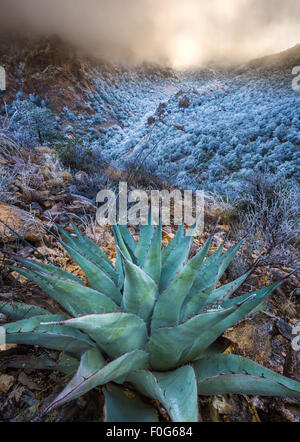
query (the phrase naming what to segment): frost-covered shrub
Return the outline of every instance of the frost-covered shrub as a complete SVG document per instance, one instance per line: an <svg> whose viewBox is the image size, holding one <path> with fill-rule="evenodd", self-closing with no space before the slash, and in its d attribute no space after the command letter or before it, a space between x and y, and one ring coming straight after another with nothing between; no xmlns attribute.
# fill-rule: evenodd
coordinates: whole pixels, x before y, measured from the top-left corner
<svg viewBox="0 0 300 442"><path fill-rule="evenodd" d="M275 265L287 265L291 264L297 268L297 244L300 234L299 209L300 211L300 188L298 184L291 185L285 180L271 173L265 171L258 173L250 173L244 180L243 186L237 199L238 203L239 222L237 228L237 232L239 236L243 236L247 233L248 243L248 252L249 256L256 250L262 254L262 258L266 264Z"/></svg>
<svg viewBox="0 0 300 442"><path fill-rule="evenodd" d="M5 109L6 113L5 115L2 108L2 120L6 119L7 123L7 128L17 139L20 145L24 146L29 145L49 145L55 142L61 136L59 124L53 112L46 107L45 101L44 101L32 94L28 100L17 99L9 106Z"/></svg>

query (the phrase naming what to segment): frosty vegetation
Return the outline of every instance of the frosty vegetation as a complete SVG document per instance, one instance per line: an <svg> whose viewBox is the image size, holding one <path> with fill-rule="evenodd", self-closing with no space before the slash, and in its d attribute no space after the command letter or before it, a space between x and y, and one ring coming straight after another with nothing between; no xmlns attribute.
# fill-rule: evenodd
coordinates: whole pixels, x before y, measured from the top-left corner
<svg viewBox="0 0 300 442"><path fill-rule="evenodd" d="M111 75L96 68L93 73L95 80L95 88L92 94L85 93L85 104L90 110L90 115L72 111L66 107L60 115L54 115L49 108L49 103L33 95L24 98L20 92L13 103L2 110L1 119L4 129L13 133L21 145L33 143L56 146L72 168L80 168L83 159L97 164L97 160L109 162L118 168L141 167L154 171L157 176L163 176L174 185L192 189L203 188L219 192L234 192L243 190L245 179L254 172L266 170L275 175L274 179L294 183L299 182L300 145L300 128L299 113L300 95L291 88L291 76L265 75L241 72L221 73L208 71L204 74L163 75L118 70ZM78 163L73 154L76 147ZM82 103L77 103L79 110Z"/></svg>

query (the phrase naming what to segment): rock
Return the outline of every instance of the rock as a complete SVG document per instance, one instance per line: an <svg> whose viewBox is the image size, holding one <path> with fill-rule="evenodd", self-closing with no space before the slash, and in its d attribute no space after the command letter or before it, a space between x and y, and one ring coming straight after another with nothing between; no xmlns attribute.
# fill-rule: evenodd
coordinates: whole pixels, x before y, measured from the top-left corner
<svg viewBox="0 0 300 442"><path fill-rule="evenodd" d="M9 393L8 392L12 386L14 384L15 380L13 376L5 375L0 375L0 392L7 393Z"/></svg>
<svg viewBox="0 0 300 442"><path fill-rule="evenodd" d="M33 381L23 372L18 376L18 381L23 385L31 390L41 390L41 387L38 385Z"/></svg>
<svg viewBox="0 0 300 442"><path fill-rule="evenodd" d="M215 396L212 402L212 406L216 409L219 414L231 414L232 412L233 407L231 398L230 398L227 396Z"/></svg>
<svg viewBox="0 0 300 442"><path fill-rule="evenodd" d="M91 200L87 198L80 195L72 194L70 194L70 195L72 199L72 205L68 207L68 211L70 212L77 213L94 212L96 211L96 207Z"/></svg>
<svg viewBox="0 0 300 442"><path fill-rule="evenodd" d="M0 202L0 218L7 226L0 222L0 240L4 242L14 241L18 238L17 234L28 241L36 242L41 240L42 236L43 226L41 222L38 218L34 218L27 212L23 210L13 206ZM15 231L16 233L12 232Z"/></svg>

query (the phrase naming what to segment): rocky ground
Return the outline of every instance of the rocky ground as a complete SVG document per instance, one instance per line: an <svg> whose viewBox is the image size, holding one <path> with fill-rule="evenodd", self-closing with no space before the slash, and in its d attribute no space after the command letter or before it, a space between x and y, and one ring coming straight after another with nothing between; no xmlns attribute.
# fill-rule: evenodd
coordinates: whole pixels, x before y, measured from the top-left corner
<svg viewBox="0 0 300 442"><path fill-rule="evenodd" d="M0 299L7 301L21 301L43 307L54 313L59 308L36 286L7 267L14 262L14 256L28 257L57 265L83 277L79 267L73 263L57 242L53 221L71 231L70 218L88 235L104 249L111 259L115 258L112 234L108 228L101 228L94 223L96 207L93 202L82 195L87 177L83 171L72 176L60 163L54 150L42 146L21 154L16 153L0 157L0 165L10 179L1 195L0 210ZM280 373L300 381L300 354L292 349L292 327L298 323L300 318L299 301L299 276L294 274L272 296L265 310L244 320L226 332L225 337L231 341L230 352L248 357L259 363ZM68 376L55 372L40 370L35 371L22 368L24 362L37 355L46 355L55 362L57 353L19 345L0 348L0 421L20 422L34 420L43 409L65 385ZM226 395L209 398L201 397L199 401L201 421L245 421L249 422L270 421L300 421L300 403L289 399L268 398ZM44 421L103 421L103 400L101 391L97 389L44 417ZM242 290L250 290L286 276L292 269L286 268L266 269L259 265ZM209 206L206 212L206 232L201 239L195 241L194 254L206 238L220 210L217 206ZM222 219L216 233L215 248L224 240L229 229L226 219ZM168 242L174 234L171 228L165 228L164 233L164 243ZM229 269L223 278L224 283L229 282L233 270ZM0 324L9 318L0 313ZM160 410L161 420L167 419L164 410ZM233 244L230 237L225 244L227 249ZM9 367L17 364L21 367L17 369ZM253 262L258 257L254 253Z"/></svg>

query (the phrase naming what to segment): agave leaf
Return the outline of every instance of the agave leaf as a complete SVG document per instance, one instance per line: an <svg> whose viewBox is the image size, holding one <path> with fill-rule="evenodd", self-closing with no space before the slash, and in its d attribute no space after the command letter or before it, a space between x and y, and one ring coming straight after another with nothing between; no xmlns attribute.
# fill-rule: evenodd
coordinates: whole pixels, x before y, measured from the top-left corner
<svg viewBox="0 0 300 442"><path fill-rule="evenodd" d="M159 291L162 292L167 288L172 280L182 269L187 260L191 247L193 241L193 237L184 236L177 246L177 247L172 250L169 255L165 260L162 265L161 277L160 282Z"/></svg>
<svg viewBox="0 0 300 442"><path fill-rule="evenodd" d="M123 238L119 229L119 226L115 225L116 226L112 226L113 233L114 235L115 243L119 248L124 256L131 262L135 262L136 264L136 259L134 255L131 251L127 246Z"/></svg>
<svg viewBox="0 0 300 442"><path fill-rule="evenodd" d="M137 259L137 262L139 266L143 266L145 260L149 249L154 232L154 227L152 219L152 216L151 209L148 214L148 224L143 226L141 226L140 233L140 237L135 249L135 255Z"/></svg>
<svg viewBox="0 0 300 442"><path fill-rule="evenodd" d="M224 308L229 308L234 306L245 301L249 295L249 294L245 294L240 296L239 296L222 302L221 307ZM261 306L265 306L265 301L261 304L250 313L253 313L262 309ZM257 291L251 293L250 294L251 295L257 293Z"/></svg>
<svg viewBox="0 0 300 442"><path fill-rule="evenodd" d="M96 348L93 348L82 355L80 363L76 374L75 375L63 391L55 400L45 411L45 413L49 411L54 408L54 402L60 402L64 396L72 395L72 391L76 389L80 384L82 382L100 370L105 366L106 362L100 351ZM67 401L66 399L63 403Z"/></svg>
<svg viewBox="0 0 300 442"><path fill-rule="evenodd" d="M18 320L19 319L25 319L40 315L49 315L49 312L41 308L34 305L30 305L16 302L0 301L0 312L8 316L12 319Z"/></svg>
<svg viewBox="0 0 300 442"><path fill-rule="evenodd" d="M116 257L115 268L118 275L117 287L121 290L123 288L124 280L124 273L122 256L119 249L117 247L116 249Z"/></svg>
<svg viewBox="0 0 300 442"><path fill-rule="evenodd" d="M183 324L173 327L162 328L155 330L149 340L146 348L150 355L150 362L152 367L157 370L163 370L161 371L172 369L184 362L188 362L190 360L185 357L189 353L193 346L202 341L202 337L210 327L212 327L233 313L237 307L225 310L219 310L212 312L198 315Z"/></svg>
<svg viewBox="0 0 300 442"><path fill-rule="evenodd" d="M127 381L131 383L135 388L145 396L160 401L169 414L172 420L176 422L198 422L198 408L197 385L195 374L192 366L184 366L176 370L164 373L160 373L143 370L132 373L128 376Z"/></svg>
<svg viewBox="0 0 300 442"><path fill-rule="evenodd" d="M212 239L211 235L201 250L194 258L189 261L183 269L174 279L163 293L159 297L155 307L152 319L151 326L152 331L158 328L178 324L180 319L180 314L183 303L191 288L204 259L208 252Z"/></svg>
<svg viewBox="0 0 300 442"><path fill-rule="evenodd" d="M199 301L196 296L189 299L182 309L182 320L186 321L190 317L202 312L200 311L210 305L219 304L226 309L228 304L223 304L244 282L252 271L251 269L250 271L233 281L217 289L212 291L209 295L205 295L205 301L203 301L203 297L199 294ZM245 297L234 303L228 306L228 308L246 299L250 296L245 294Z"/></svg>
<svg viewBox="0 0 300 442"><path fill-rule="evenodd" d="M248 295L248 297L243 301L241 305L237 305L238 308L229 316L210 328L204 333L203 332L201 341L195 342L191 350L186 356L187 361L198 359L199 355L211 345L217 338L223 334L225 330L231 327L247 315L255 310L274 290L282 284L282 281L272 285L259 290L252 294Z"/></svg>
<svg viewBox="0 0 300 442"><path fill-rule="evenodd" d="M161 275L162 259L161 255L162 233L162 229L161 218L158 226L157 226L151 242L150 248L144 263L143 270L154 280L157 285L159 285Z"/></svg>
<svg viewBox="0 0 300 442"><path fill-rule="evenodd" d="M63 404L79 397L97 386L107 384L115 379L128 374L132 371L140 370L148 366L148 354L139 350L128 353L113 361L104 366L105 361L101 354L96 348L83 355L78 371L74 377L62 392L47 408L44 412L44 414Z"/></svg>
<svg viewBox="0 0 300 442"><path fill-rule="evenodd" d="M131 251L132 254L134 254L136 247L136 243L129 229L126 225L119 225L119 230L127 247L127 249Z"/></svg>
<svg viewBox="0 0 300 442"><path fill-rule="evenodd" d="M202 218L201 213L197 218L195 222L191 227L186 230L186 236L190 236L194 238L196 233L197 233L197 229L200 223ZM218 218L217 224L219 223L219 219Z"/></svg>
<svg viewBox="0 0 300 442"><path fill-rule="evenodd" d="M38 272L25 269L14 268L14 270L31 280L35 282L50 296L57 302L68 312L74 317L86 314L100 313L108 313L120 311L119 306L111 299L107 296L97 291L83 285L69 280L65 280L54 277L47 276L47 274L43 274Z"/></svg>
<svg viewBox="0 0 300 442"><path fill-rule="evenodd" d="M237 289L241 286L248 277L252 271L252 268L251 270L235 280L227 284L222 286L216 290L212 291L207 300L207 305L215 304L224 302L229 299L229 297L233 295Z"/></svg>
<svg viewBox="0 0 300 442"><path fill-rule="evenodd" d="M145 346L147 339L147 330L145 322L141 319L133 314L121 313L110 313L112 314L91 315L60 322L57 324L82 330L92 338L99 346L106 353L112 358L118 357L131 351L141 349Z"/></svg>
<svg viewBox="0 0 300 442"><path fill-rule="evenodd" d="M158 414L154 407L146 403L135 393L126 394L123 388L119 387L110 382L103 390L105 398L105 422L158 422Z"/></svg>
<svg viewBox="0 0 300 442"><path fill-rule="evenodd" d="M118 304L120 304L122 297L121 293L114 282L110 278L102 269L89 259L85 258L81 253L77 252L74 248L69 246L61 241L61 243L71 256L81 268L85 274L89 281L89 282L94 289L106 295Z"/></svg>
<svg viewBox="0 0 300 442"><path fill-rule="evenodd" d="M174 238L176 245L171 251L163 262L162 277L160 283L160 292L164 291L168 286L172 280L180 271L182 269L188 258L196 231L197 228L201 219L200 215L192 228L188 229L185 236L181 240L181 230L184 227L179 228L179 232L178 239ZM215 230L219 221L219 219L210 237L212 238Z"/></svg>
<svg viewBox="0 0 300 442"><path fill-rule="evenodd" d="M113 267L112 263L106 254L101 247L97 245L89 238L81 232L81 231L72 220L71 224L75 233L77 236L77 238L80 242L85 244L97 257L102 258L104 259L109 266L113 269Z"/></svg>
<svg viewBox="0 0 300 442"><path fill-rule="evenodd" d="M193 285L187 298L183 313L183 320L185 320L201 311L209 301L209 297L214 288L221 278L230 263L241 246L242 242L240 242L221 256L219 256L219 251L215 252L213 259L210 257L206 260L205 260L201 269L194 281Z"/></svg>
<svg viewBox="0 0 300 442"><path fill-rule="evenodd" d="M73 229L77 236L77 238L73 237L58 225L56 223L56 226L59 231L64 239L65 243L74 249L79 253L94 263L116 283L117 281L117 275L115 270L111 262L103 250L97 245L89 238L84 235L72 221L72 224Z"/></svg>
<svg viewBox="0 0 300 442"><path fill-rule="evenodd" d="M39 271L43 273L45 273L49 276L53 276L69 280L75 282L79 284L83 284L83 281L79 278L73 274L60 268L50 264L46 264L29 260L18 258L15 260L21 263L28 268L34 270Z"/></svg>
<svg viewBox="0 0 300 442"><path fill-rule="evenodd" d="M273 396L283 396L295 398L300 398L300 383L280 375L248 359L234 355L229 354L225 355L216 355L200 360L193 364L196 374L198 385L200 395L213 395L233 393L252 395Z"/></svg>
<svg viewBox="0 0 300 442"><path fill-rule="evenodd" d="M4 357L3 366L6 368L14 368L34 370L44 370L59 371L66 374L71 374L77 370L79 363L78 359L67 354L63 353L57 363L45 355L39 356L21 355L17 355L5 358Z"/></svg>
<svg viewBox="0 0 300 442"><path fill-rule="evenodd" d="M122 305L123 309L127 312L136 314L147 322L149 321L154 305L158 293L158 289L157 285L147 273L139 267L124 258L123 261L125 272L125 278Z"/></svg>
<svg viewBox="0 0 300 442"><path fill-rule="evenodd" d="M178 243L182 240L184 233L184 223L182 223L177 230L176 234L173 239L169 242L167 246L163 248L162 253L162 262L164 263L169 256L172 251L178 246Z"/></svg>
<svg viewBox="0 0 300 442"><path fill-rule="evenodd" d="M47 348L56 350L63 351L77 355L81 355L82 353L95 346L95 344L84 334L79 331L69 327L65 327L54 325L42 325L43 322L60 321L64 320L66 317L59 315L42 315L4 325L6 332L6 343L36 345Z"/></svg>
<svg viewBox="0 0 300 442"><path fill-rule="evenodd" d="M222 259L221 264L219 267L219 271L217 277L217 282L219 281L236 255L240 248L243 244L243 240L241 240L241 241L224 253L221 257Z"/></svg>

